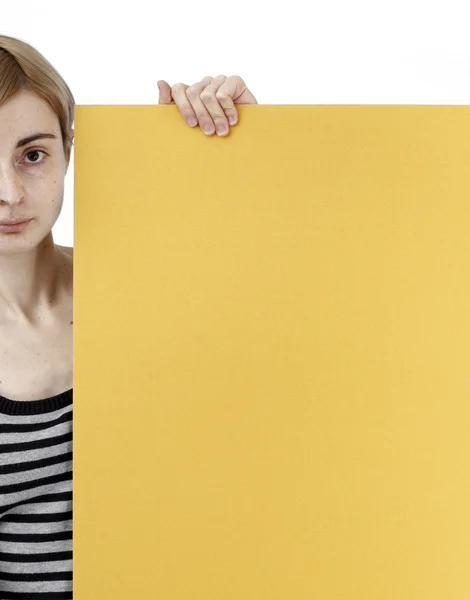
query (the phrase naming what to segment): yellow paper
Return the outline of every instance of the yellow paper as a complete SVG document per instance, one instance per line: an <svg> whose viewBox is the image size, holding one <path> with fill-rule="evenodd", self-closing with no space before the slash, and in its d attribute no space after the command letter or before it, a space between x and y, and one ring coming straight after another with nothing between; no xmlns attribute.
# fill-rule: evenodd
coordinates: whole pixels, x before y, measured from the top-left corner
<svg viewBox="0 0 470 600"><path fill-rule="evenodd" d="M74 598L78 600L463 600L470 597L470 400L469 365L470 315L470 108L465 106L381 106L239 105L239 124L223 139L186 126L176 105L75 107L74 487Z"/></svg>

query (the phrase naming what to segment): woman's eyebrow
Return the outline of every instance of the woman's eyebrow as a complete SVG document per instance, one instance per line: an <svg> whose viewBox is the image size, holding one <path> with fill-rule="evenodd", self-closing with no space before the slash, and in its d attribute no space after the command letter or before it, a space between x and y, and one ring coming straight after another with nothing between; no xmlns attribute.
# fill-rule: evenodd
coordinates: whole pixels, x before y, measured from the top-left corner
<svg viewBox="0 0 470 600"><path fill-rule="evenodd" d="M17 142L16 148L19 148L33 141L40 139L46 138L57 139L57 136L49 133L37 133L32 135L25 138L21 139Z"/></svg>

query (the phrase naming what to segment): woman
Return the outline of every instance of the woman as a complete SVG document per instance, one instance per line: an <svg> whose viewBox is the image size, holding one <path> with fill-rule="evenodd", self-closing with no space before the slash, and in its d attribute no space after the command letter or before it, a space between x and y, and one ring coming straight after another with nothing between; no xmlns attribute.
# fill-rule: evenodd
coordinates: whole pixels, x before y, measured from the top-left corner
<svg viewBox="0 0 470 600"><path fill-rule="evenodd" d="M74 97L62 77L41 54L25 42L0 35L0 462L0 599L29 598L31 594L43 594L46 598L72 599L72 430L73 332L73 248L55 245L51 231L59 216L63 205L64 181L69 165L73 140ZM208 78L192 86L177 84L172 88L164 81L160 81L160 104L176 103L187 124L194 118L203 130L205 125L225 126L227 134L231 117L238 117L233 103L258 103L239 76Z"/></svg>

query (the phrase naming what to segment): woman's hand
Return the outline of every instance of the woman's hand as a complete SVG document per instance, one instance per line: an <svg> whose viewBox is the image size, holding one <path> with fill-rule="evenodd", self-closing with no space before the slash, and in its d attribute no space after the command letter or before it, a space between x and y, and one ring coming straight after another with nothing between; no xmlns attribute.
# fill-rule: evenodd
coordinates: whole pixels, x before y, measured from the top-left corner
<svg viewBox="0 0 470 600"><path fill-rule="evenodd" d="M202 81L190 86L182 83L175 84L172 88L166 81L160 80L158 84L160 93L159 98L159 104L172 104L176 103L185 121L192 127L198 124L207 135L212 135L217 127L217 134L221 136L227 135L229 131L229 125L235 125L238 120L238 113L234 104L258 104L257 100L249 90L241 77L220 75L215 78L205 77Z"/></svg>

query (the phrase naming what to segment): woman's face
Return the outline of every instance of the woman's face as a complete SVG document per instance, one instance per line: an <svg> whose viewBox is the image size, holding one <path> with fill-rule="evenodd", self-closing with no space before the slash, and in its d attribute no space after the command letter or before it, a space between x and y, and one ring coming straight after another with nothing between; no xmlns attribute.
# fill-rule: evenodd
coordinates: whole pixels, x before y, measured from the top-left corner
<svg viewBox="0 0 470 600"><path fill-rule="evenodd" d="M32 92L23 91L0 106L0 220L21 218L31 220L21 232L7 232L0 230L0 256L27 251L39 245L50 233L62 210L64 191L64 180L70 158L70 152L65 156L58 117L46 102ZM42 138L24 143L25 139L36 134L48 134L55 137Z"/></svg>

